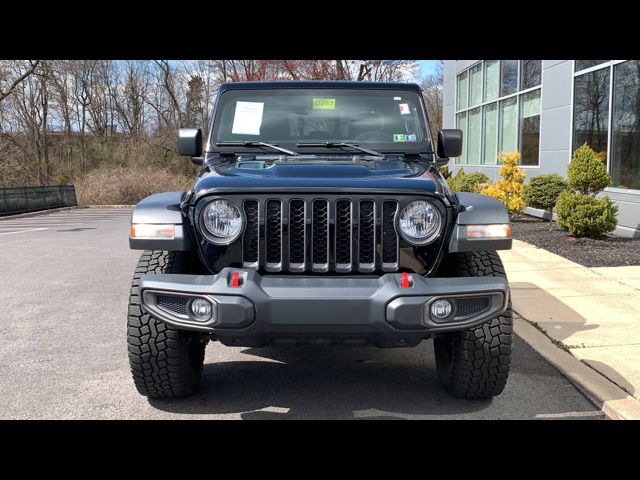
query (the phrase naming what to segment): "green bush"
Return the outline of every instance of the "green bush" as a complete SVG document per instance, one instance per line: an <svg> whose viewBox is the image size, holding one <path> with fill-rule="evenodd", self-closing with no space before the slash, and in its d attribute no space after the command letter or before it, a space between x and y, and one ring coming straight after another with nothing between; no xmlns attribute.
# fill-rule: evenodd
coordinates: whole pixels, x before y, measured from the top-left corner
<svg viewBox="0 0 640 480"><path fill-rule="evenodd" d="M480 190L482 185L489 182L488 176L480 172L474 172L466 175L462 167L453 176L448 179L448 183L451 190L458 192L467 192L478 193Z"/></svg>
<svg viewBox="0 0 640 480"><path fill-rule="evenodd" d="M530 181L525 187L524 196L527 206L534 208L545 209L554 209L557 199L561 192L567 189L567 183L559 174L545 174L532 177Z"/></svg>
<svg viewBox="0 0 640 480"><path fill-rule="evenodd" d="M558 217L558 224L572 235L578 237L596 237L615 229L617 222L616 214L617 216L618 207L607 197L597 198L566 190L559 195L556 205Z"/></svg>
<svg viewBox="0 0 640 480"><path fill-rule="evenodd" d="M549 230L552 230L553 220L553 210L556 204L557 199L561 192L567 189L567 184L563 178L557 174L546 174L532 177L529 183L525 185L524 194L524 199L527 206L534 208L538 208L548 210L550 214L549 225Z"/></svg>
<svg viewBox="0 0 640 480"><path fill-rule="evenodd" d="M571 162L568 168L568 183L570 187L585 195L591 194L593 195L610 185L611 180L602 157L585 143L574 152Z"/></svg>
<svg viewBox="0 0 640 480"><path fill-rule="evenodd" d="M575 151L568 169L568 184L571 189L563 192L559 195L556 205L558 224L572 235L579 237L596 237L616 229L618 207L607 197L596 198L597 193L610 184L610 178L607 172L603 155L596 152L585 143Z"/></svg>
<svg viewBox="0 0 640 480"><path fill-rule="evenodd" d="M489 182L489 177L483 173L479 172L473 172L463 177L460 183L460 190L458 191L467 192L478 193L480 190L480 185L485 184Z"/></svg>
<svg viewBox="0 0 640 480"><path fill-rule="evenodd" d="M438 167L438 169L440 173L443 177L446 180L450 178L452 174L449 169L447 165L443 165L445 166Z"/></svg>
<svg viewBox="0 0 640 480"><path fill-rule="evenodd" d="M462 181L466 175L463 168L460 168L454 175L447 179L447 183L452 191L460 191Z"/></svg>

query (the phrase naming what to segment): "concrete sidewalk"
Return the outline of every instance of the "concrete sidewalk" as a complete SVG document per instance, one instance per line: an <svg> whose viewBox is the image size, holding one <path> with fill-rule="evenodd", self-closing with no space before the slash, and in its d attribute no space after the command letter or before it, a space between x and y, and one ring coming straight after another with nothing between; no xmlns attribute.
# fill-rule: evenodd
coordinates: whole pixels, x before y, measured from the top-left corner
<svg viewBox="0 0 640 480"><path fill-rule="evenodd" d="M546 331L547 335L567 348L574 356L618 386L636 399L640 399L640 266L595 268L587 268L545 250L514 239L512 250L499 252L505 266L510 283L514 310L524 319L535 322Z"/></svg>

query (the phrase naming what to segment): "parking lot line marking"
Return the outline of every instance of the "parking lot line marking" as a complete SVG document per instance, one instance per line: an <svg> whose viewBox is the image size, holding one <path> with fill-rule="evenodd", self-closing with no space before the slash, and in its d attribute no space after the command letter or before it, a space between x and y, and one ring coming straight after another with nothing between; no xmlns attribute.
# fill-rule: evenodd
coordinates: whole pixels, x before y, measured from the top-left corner
<svg viewBox="0 0 640 480"><path fill-rule="evenodd" d="M33 229L28 229L24 230L1 233L0 232L0 236L4 235L8 235L22 233L37 231L46 230L49 228L35 228Z"/></svg>
<svg viewBox="0 0 640 480"><path fill-rule="evenodd" d="M539 414L535 415L535 418L543 419L546 418L572 418L587 417L604 416L605 414L601 411L585 411L581 412L567 412L561 413L543 414Z"/></svg>
<svg viewBox="0 0 640 480"><path fill-rule="evenodd" d="M7 224L7 225L0 223L0 228L7 228L18 229L31 228L52 227L72 225L85 225L81 222L61 222L55 223L45 222L47 223L41 222L37 223L25 224Z"/></svg>

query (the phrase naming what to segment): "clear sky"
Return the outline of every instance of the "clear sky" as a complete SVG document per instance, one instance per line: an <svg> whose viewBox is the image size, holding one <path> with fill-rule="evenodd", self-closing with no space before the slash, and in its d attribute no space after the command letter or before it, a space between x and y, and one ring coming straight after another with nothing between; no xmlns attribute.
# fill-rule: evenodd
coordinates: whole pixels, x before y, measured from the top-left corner
<svg viewBox="0 0 640 480"><path fill-rule="evenodd" d="M418 62L420 69L420 73L423 75L427 75L433 73L434 73L435 63L438 60L420 60L416 61Z"/></svg>

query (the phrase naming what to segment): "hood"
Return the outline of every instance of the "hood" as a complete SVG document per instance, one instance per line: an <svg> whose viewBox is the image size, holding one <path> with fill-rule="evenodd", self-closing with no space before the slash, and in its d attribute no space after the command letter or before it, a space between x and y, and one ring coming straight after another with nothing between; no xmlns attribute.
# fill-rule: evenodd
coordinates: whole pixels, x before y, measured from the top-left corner
<svg viewBox="0 0 640 480"><path fill-rule="evenodd" d="M381 160L361 156L329 155L313 156L301 155L296 157L276 156L243 156L210 162L196 182L193 189L196 195L217 191L263 189L287 191L303 190L307 191L316 189L320 191L360 189L374 193L378 191L410 191L430 193L443 191L432 166L425 161L409 160L402 156L388 156Z"/></svg>

